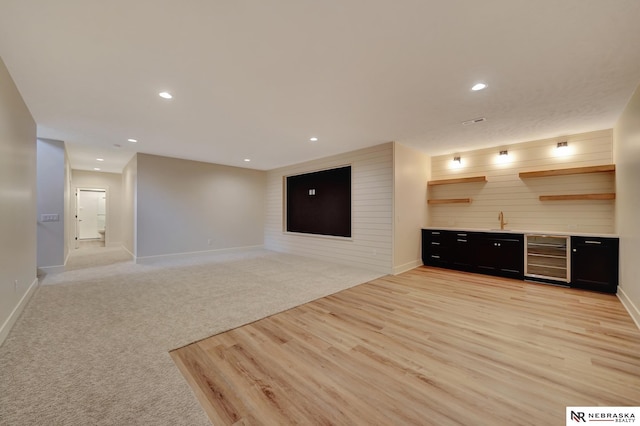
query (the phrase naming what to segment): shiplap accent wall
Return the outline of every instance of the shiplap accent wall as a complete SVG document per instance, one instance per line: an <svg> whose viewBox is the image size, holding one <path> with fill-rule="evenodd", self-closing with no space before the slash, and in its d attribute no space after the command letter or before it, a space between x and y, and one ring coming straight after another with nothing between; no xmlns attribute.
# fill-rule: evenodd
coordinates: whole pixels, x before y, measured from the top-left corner
<svg viewBox="0 0 640 426"><path fill-rule="evenodd" d="M354 266L358 266L383 273L392 273L393 161L393 143L386 143L381 145L269 171L267 175L267 188L265 238L265 247L272 250L297 254ZM283 226L283 181L286 176L299 174L332 168L346 165L352 165L352 238L346 239L309 235L286 233Z"/></svg>
<svg viewBox="0 0 640 426"><path fill-rule="evenodd" d="M498 214L502 210L508 223L505 229L542 231L557 231L595 233L614 233L614 215L615 201L539 201L539 195L553 195L615 192L615 175L608 173L603 173L520 179L518 172L613 164L612 129L470 151L432 157L431 180L458 178L485 175L489 182L430 186L428 192L428 199L472 198L471 204L429 204L429 226L493 229L499 228ZM556 144L567 140L569 153L564 156L557 156ZM508 162L499 163L499 150L508 150ZM462 167L452 168L454 154L461 156Z"/></svg>

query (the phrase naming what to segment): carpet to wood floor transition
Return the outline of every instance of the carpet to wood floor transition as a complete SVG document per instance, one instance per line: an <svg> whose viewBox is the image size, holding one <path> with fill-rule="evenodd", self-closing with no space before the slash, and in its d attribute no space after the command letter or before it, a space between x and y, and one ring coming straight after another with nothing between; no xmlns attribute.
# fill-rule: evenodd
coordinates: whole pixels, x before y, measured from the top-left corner
<svg viewBox="0 0 640 426"><path fill-rule="evenodd" d="M616 296L424 267L397 276L380 278L172 351L173 357L213 424L330 424L501 425L524 424L564 425L566 406L640 406L640 332Z"/></svg>

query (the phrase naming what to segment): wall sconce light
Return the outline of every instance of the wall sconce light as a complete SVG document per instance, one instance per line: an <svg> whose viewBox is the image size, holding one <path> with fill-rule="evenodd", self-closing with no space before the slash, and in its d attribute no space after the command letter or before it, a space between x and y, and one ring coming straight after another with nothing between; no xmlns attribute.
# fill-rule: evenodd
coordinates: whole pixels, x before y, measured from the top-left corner
<svg viewBox="0 0 640 426"><path fill-rule="evenodd" d="M461 157L459 156L454 156L453 160L455 164L456 163L461 164Z"/></svg>
<svg viewBox="0 0 640 426"><path fill-rule="evenodd" d="M460 168L462 166L461 163L461 157L457 155L453 157L453 160L450 167L456 169L456 168Z"/></svg>
<svg viewBox="0 0 640 426"><path fill-rule="evenodd" d="M501 150L500 149L499 154L495 161L496 164L505 164L509 162L510 160L507 150Z"/></svg>
<svg viewBox="0 0 640 426"><path fill-rule="evenodd" d="M565 155L569 153L569 149L567 140L562 142L559 142L557 143L556 152L557 155Z"/></svg>

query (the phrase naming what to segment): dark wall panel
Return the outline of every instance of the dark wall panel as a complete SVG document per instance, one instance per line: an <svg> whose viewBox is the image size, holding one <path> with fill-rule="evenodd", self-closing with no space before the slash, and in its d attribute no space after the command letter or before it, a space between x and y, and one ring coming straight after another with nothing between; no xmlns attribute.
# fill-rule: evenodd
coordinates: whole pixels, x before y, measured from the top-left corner
<svg viewBox="0 0 640 426"><path fill-rule="evenodd" d="M287 195L286 209L287 215L287 231L294 232L346 237L351 237L351 166L287 177L286 191Z"/></svg>

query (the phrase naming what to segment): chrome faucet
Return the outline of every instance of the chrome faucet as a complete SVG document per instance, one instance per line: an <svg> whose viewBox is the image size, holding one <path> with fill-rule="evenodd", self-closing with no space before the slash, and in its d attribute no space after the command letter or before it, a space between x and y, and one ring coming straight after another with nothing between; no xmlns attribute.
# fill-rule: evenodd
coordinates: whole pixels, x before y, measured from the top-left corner
<svg viewBox="0 0 640 426"><path fill-rule="evenodd" d="M498 217L498 218L500 222L500 229L503 230L504 230L504 226L508 224L508 222L505 222L504 219L504 214L501 210Z"/></svg>

